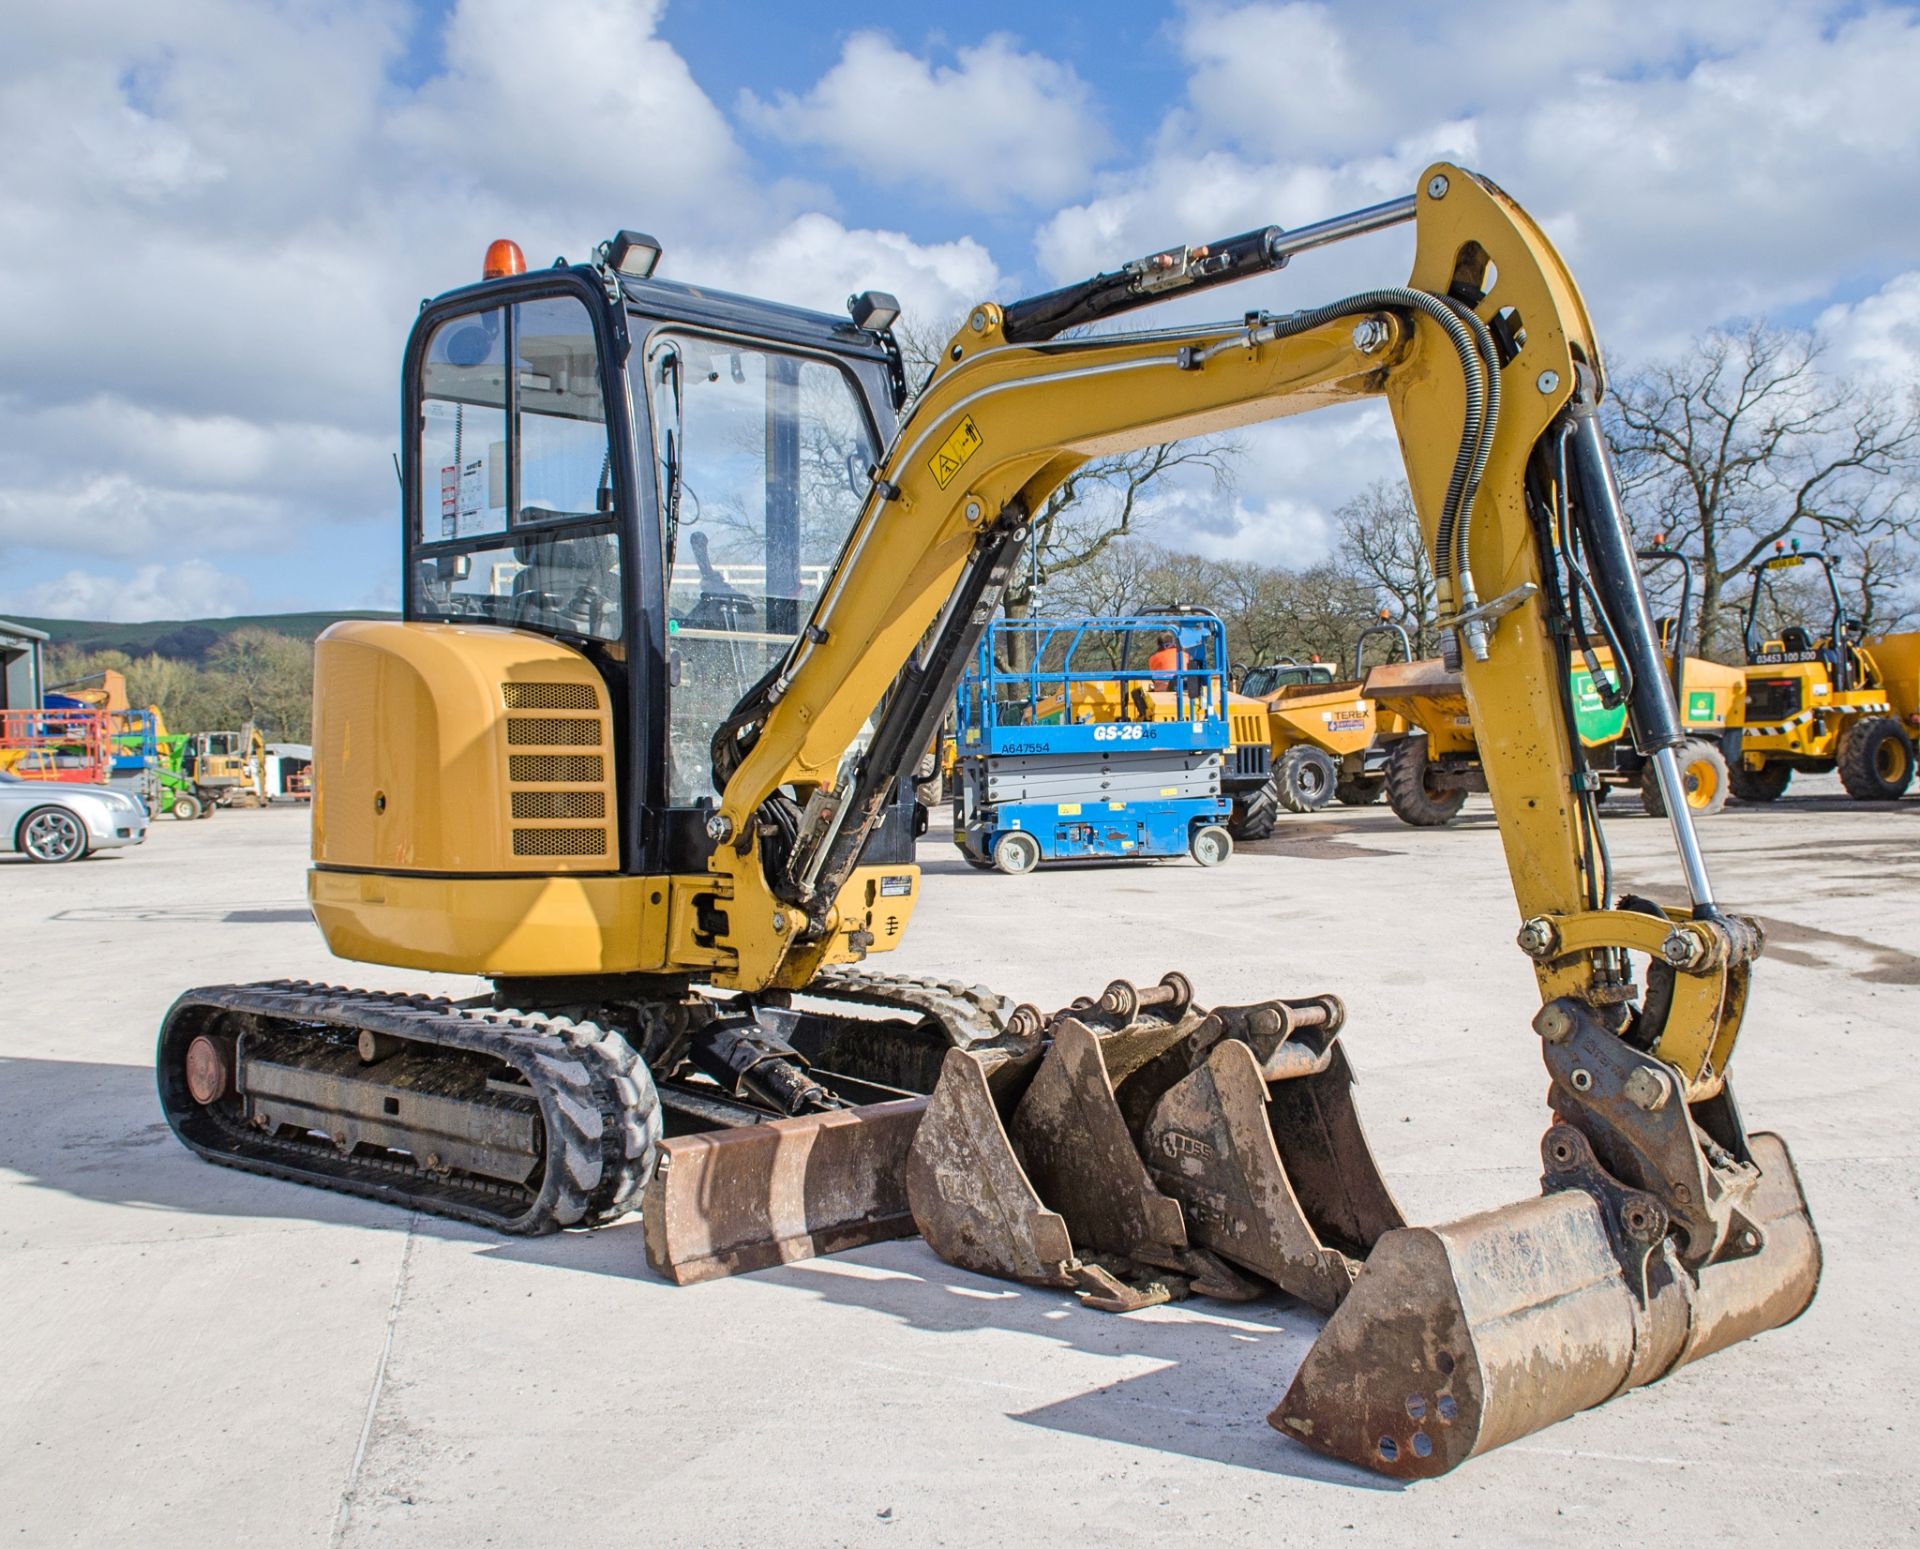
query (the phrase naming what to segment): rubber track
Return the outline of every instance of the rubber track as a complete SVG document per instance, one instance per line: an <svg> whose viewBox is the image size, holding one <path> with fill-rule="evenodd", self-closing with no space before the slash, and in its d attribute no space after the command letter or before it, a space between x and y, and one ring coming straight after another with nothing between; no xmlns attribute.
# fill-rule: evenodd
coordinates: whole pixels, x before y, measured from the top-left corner
<svg viewBox="0 0 1920 1549"><path fill-rule="evenodd" d="M657 1157L661 1120L651 1077L629 1046L615 1033L571 1019L457 1006L444 998L348 989L299 980L191 989L177 1000L163 1023L156 1055L162 1111L183 1143L208 1161L529 1236L612 1220L631 1208ZM185 1045L222 1012L261 1021L373 1031L413 1042L459 1049L500 1061L525 1078L538 1104L546 1137L546 1163L534 1184L523 1188L477 1178L448 1182L396 1158L347 1158L323 1141L264 1136L219 1110L196 1106L184 1089Z"/></svg>
<svg viewBox="0 0 1920 1549"><path fill-rule="evenodd" d="M842 964L821 970L801 994L919 1012L938 1022L952 1046L966 1048L1006 1036L1015 1003L981 985L968 986L961 981L888 973Z"/></svg>

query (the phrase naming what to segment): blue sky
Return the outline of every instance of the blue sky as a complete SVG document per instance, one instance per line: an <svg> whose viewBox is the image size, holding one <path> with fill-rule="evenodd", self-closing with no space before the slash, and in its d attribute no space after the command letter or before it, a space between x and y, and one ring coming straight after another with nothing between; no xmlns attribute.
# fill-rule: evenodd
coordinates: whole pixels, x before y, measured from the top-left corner
<svg viewBox="0 0 1920 1549"><path fill-rule="evenodd" d="M1785 0L1705 0L1666 9L1586 0L1492 0L1461 7L1200 0L1061 8L988 1L966 8L774 5L592 0L535 8L509 0L71 0L0 17L0 360L0 613L146 617L391 603L397 591L396 398L398 358L419 297L472 279L488 238L512 234L538 263L632 224L666 239L666 274L828 307L865 285L897 291L914 316L935 324L979 297L1028 293L1177 241L1314 218L1406 191L1428 160L1449 155L1494 176L1544 221L1578 273L1617 364L1656 359L1709 326L1755 315L1821 331L1830 367L1909 389L1920 372L1920 25L1912 6ZM1306 564L1326 552L1334 508L1396 465L1385 423L1365 413L1247 432L1234 491L1167 491L1162 538L1220 556ZM1403 233L1300 264L1224 306L1300 304L1405 275Z"/></svg>

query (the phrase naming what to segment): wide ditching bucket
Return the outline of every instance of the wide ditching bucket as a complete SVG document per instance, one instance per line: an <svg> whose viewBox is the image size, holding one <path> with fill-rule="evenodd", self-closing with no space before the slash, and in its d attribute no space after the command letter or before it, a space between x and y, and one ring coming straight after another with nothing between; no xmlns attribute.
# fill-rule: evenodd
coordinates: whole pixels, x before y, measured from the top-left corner
<svg viewBox="0 0 1920 1549"><path fill-rule="evenodd" d="M1746 1203L1757 1246L1742 1245L1694 1274L1679 1264L1665 1238L1648 1254L1644 1296L1635 1287L1613 1246L1601 1202L1583 1189L1565 1189L1434 1228L1406 1228L1381 1237L1349 1298L1332 1316L1270 1420L1276 1427L1321 1452L1400 1477L1429 1477L1796 1317L1812 1302L1820 1270L1820 1248L1787 1147L1775 1134L1755 1134L1749 1144L1761 1180Z"/></svg>

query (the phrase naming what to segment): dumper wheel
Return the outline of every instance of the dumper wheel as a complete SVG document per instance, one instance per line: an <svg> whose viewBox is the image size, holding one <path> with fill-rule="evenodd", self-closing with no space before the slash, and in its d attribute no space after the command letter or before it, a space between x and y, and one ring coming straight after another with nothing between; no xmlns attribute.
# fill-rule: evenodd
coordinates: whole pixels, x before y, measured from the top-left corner
<svg viewBox="0 0 1920 1549"><path fill-rule="evenodd" d="M1217 825L1208 824L1200 827L1194 831L1190 840L1189 851L1195 862L1203 867L1213 867L1221 864L1232 855L1233 841L1228 830Z"/></svg>
<svg viewBox="0 0 1920 1549"><path fill-rule="evenodd" d="M1233 797L1233 809L1227 828L1235 841L1252 842L1269 838L1276 825L1280 801L1273 778L1269 778L1254 791Z"/></svg>
<svg viewBox="0 0 1920 1549"><path fill-rule="evenodd" d="M1337 782L1337 770L1331 758L1321 749L1302 745L1289 749L1283 756L1275 770L1272 781L1280 804L1292 812L1305 813L1320 810L1332 802Z"/></svg>
<svg viewBox="0 0 1920 1549"><path fill-rule="evenodd" d="M201 817L204 812L203 806L197 797L188 793L183 793L174 797L169 808L171 815L178 820L192 820Z"/></svg>
<svg viewBox="0 0 1920 1549"><path fill-rule="evenodd" d="M1785 764L1768 764L1758 771L1749 769L1741 758L1729 765L1729 789L1734 799L1750 803L1765 803L1777 800L1787 789L1792 777L1793 770Z"/></svg>
<svg viewBox="0 0 1920 1549"><path fill-rule="evenodd" d="M1382 774L1338 781L1335 788L1336 799L1342 804L1356 807L1369 805L1378 801L1385 792L1386 780Z"/></svg>
<svg viewBox="0 0 1920 1549"><path fill-rule="evenodd" d="M1011 831L1002 835L993 848L993 865L1008 876L1025 874L1035 869L1041 858L1040 846L1032 836L1022 831Z"/></svg>
<svg viewBox="0 0 1920 1549"><path fill-rule="evenodd" d="M1465 802L1466 794L1463 790L1439 790L1431 785L1431 769L1426 756L1427 740L1422 736L1406 738L1395 745L1389 755L1386 779L1386 793L1391 808L1402 821L1412 826L1444 826L1456 816Z"/></svg>
<svg viewBox="0 0 1920 1549"><path fill-rule="evenodd" d="M1712 815L1723 809L1727 799L1730 773L1724 757L1714 744L1695 738L1678 755L1689 810L1696 816ZM1640 775L1640 791L1643 808L1649 816L1664 817L1666 812L1653 761L1649 759Z"/></svg>
<svg viewBox="0 0 1920 1549"><path fill-rule="evenodd" d="M1848 730L1839 750L1836 769L1848 794L1856 800L1896 800L1906 793L1914 778L1916 750L1896 719L1881 715L1859 721Z"/></svg>

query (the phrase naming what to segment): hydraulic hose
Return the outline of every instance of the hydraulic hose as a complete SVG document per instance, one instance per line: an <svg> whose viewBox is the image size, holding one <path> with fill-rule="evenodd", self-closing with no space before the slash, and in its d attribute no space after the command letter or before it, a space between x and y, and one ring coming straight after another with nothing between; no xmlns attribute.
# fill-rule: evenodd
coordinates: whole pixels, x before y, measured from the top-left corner
<svg viewBox="0 0 1920 1549"><path fill-rule="evenodd" d="M1494 426L1488 410L1490 402L1497 411L1498 385L1489 390L1491 335L1486 334L1488 355L1484 355L1471 329L1450 300L1407 287L1389 287L1356 294L1321 307L1265 319L1243 336L1216 344L1194 358L1197 366L1213 355L1255 343L1285 339L1358 314L1384 310L1419 312L1443 328L1459 357L1465 381L1466 402L1461 440L1441 509L1434 554L1437 577L1451 579L1454 574L1455 532L1489 454ZM1484 326L1474 317L1471 321L1485 334Z"/></svg>
<svg viewBox="0 0 1920 1549"><path fill-rule="evenodd" d="M1484 368L1486 401L1483 418L1483 427L1463 498L1454 543L1453 574L1465 576L1470 572L1469 549L1473 502L1477 495L1496 433L1500 406L1500 363L1491 331L1470 307L1450 297L1446 303L1466 325L1472 334ZM1459 606L1467 606L1465 599L1458 599Z"/></svg>

